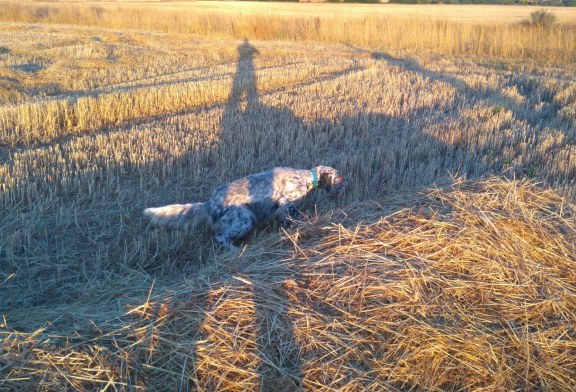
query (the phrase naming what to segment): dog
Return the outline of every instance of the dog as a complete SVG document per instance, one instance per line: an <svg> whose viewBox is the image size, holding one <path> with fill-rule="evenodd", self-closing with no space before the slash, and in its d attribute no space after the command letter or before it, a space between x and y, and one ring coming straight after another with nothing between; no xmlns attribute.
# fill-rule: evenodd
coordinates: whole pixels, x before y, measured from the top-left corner
<svg viewBox="0 0 576 392"><path fill-rule="evenodd" d="M144 215L150 218L152 224L193 229L202 224L206 224L213 233L213 237L218 244L228 249L236 249L234 242L246 237L252 230L275 221L285 226L289 224L291 219L299 214L298 208L306 196L315 189L323 189L330 194L347 186L347 180L333 168L326 166L318 166L309 170L305 170L283 167L278 167L268 171L243 177L216 189L208 201L202 203L176 204L153 208L148 208L143 211Z"/></svg>

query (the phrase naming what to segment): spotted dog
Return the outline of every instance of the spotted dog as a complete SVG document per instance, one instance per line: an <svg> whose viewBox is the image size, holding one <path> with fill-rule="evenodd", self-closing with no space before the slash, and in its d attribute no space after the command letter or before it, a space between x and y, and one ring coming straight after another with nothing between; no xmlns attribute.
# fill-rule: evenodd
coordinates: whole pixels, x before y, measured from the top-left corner
<svg viewBox="0 0 576 392"><path fill-rule="evenodd" d="M155 208L144 209L144 215L148 216L153 224L169 226L194 228L203 223L213 232L215 241L225 248L234 249L233 243L249 234L254 228L262 226L274 221L284 225L298 213L298 207L307 194L317 188L332 192L347 186L347 181L334 169L327 166L318 166L310 170L303 170L280 167L264 172L247 176L217 188L208 201L202 203L176 204Z"/></svg>

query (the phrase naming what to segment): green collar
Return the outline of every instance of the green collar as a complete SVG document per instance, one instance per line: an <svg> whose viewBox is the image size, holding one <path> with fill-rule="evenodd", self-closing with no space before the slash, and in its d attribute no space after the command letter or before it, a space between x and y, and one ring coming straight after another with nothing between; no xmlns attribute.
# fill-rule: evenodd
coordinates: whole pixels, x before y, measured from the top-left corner
<svg viewBox="0 0 576 392"><path fill-rule="evenodd" d="M318 187L318 176L315 169L310 170L310 171L312 175L313 181L313 189Z"/></svg>

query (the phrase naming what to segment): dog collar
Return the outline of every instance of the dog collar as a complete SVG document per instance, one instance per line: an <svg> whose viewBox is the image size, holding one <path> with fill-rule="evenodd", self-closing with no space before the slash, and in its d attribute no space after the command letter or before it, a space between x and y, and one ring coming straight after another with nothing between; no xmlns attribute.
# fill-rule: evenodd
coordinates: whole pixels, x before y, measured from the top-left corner
<svg viewBox="0 0 576 392"><path fill-rule="evenodd" d="M313 185L312 189L314 189L318 187L318 176L315 169L310 170L310 171L312 175L313 182L312 186Z"/></svg>

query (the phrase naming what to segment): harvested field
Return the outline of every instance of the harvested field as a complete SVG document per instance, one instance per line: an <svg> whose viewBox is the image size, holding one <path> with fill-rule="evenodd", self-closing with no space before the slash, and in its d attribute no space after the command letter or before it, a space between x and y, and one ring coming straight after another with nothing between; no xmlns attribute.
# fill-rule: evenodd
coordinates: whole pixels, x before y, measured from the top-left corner
<svg viewBox="0 0 576 392"><path fill-rule="evenodd" d="M495 180L455 183L451 187L431 190L407 200L387 200L386 208L375 202L361 203L294 228L283 236L271 235L258 237L238 256L222 255L212 258L210 264L189 273L157 277L147 292L134 271L129 282L109 280L106 290L91 288L90 292L118 293L124 301L132 302L125 315L110 324L88 324L79 336L73 318L91 319L114 315L94 306L101 298L61 305L42 314L56 323L25 334L5 324L2 332L3 384L8 387L34 389L40 380L41 389L70 389L251 390L401 390L410 388L451 390L486 389L573 389L576 375L575 284L576 208L550 191L543 191L529 183ZM47 330L68 331L65 336ZM12 317L21 322L25 316Z"/></svg>
<svg viewBox="0 0 576 392"><path fill-rule="evenodd" d="M375 50L409 50L420 54L463 55L478 57L526 59L549 63L576 61L576 13L570 8L549 8L559 22L552 28L534 28L525 24L536 7L513 7L482 5L455 6L324 4L266 4L254 2L208 2L130 3L82 2L0 2L2 6L1 21L32 23L61 24L202 35L241 39L247 37L253 40L280 40L298 42L324 42L357 45Z"/></svg>
<svg viewBox="0 0 576 392"><path fill-rule="evenodd" d="M0 299L0 390L472 390L576 390L576 71L573 54L565 53L576 42L569 24L547 33L563 38L535 45L522 40L514 50L472 53L452 50L452 46L390 48L324 35L318 40L247 35L250 19L236 33L185 34L178 18L174 31L109 25L113 15L103 11L100 23L87 28L71 21L35 20L0 22ZM281 165L306 168L331 164L349 178L349 188L336 198L313 197L302 221L285 230L275 227L253 233L235 253L216 249L208 234L149 227L140 213L144 207L205 200L215 187L235 178ZM448 21L429 27L453 34L460 31Z"/></svg>
<svg viewBox="0 0 576 392"><path fill-rule="evenodd" d="M251 1L195 1L191 2L175 1L153 1L123 0L121 1L76 1L72 2L66 1L33 2L41 4L25 4L18 10L33 10L40 7L57 8L65 12L73 5L81 9L99 8L102 15L107 9L116 10L141 11L145 13L150 11L161 12L176 11L184 13L225 17L229 15L236 17L256 16L261 17L294 17L302 20L306 15L321 18L340 17L343 22L374 16L405 19L410 18L456 22L470 22L493 25L498 24L514 24L530 18L530 13L538 9L545 9L555 14L563 24L576 24L576 16L572 7L529 7L485 4L468 6L449 4L388 4L381 6L370 4L352 4L314 3L272 2L266 3ZM33 18L37 20L38 16L25 13L17 18ZM8 5L15 2L3 2Z"/></svg>

